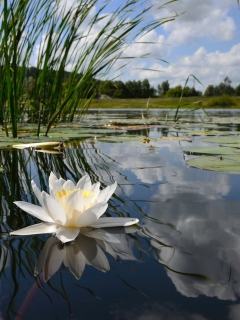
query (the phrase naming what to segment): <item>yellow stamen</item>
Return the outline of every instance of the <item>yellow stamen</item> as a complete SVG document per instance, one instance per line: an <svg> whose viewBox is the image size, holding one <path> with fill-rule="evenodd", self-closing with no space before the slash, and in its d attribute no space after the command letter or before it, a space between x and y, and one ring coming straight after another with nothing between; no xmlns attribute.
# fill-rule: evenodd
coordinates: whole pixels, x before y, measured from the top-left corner
<svg viewBox="0 0 240 320"><path fill-rule="evenodd" d="M80 192L84 199L88 198L95 195L95 193L89 190L83 190L79 188L78 189L70 190L64 190L64 189L60 191L56 194L59 199L61 199L66 196L70 195L72 193L77 190Z"/></svg>

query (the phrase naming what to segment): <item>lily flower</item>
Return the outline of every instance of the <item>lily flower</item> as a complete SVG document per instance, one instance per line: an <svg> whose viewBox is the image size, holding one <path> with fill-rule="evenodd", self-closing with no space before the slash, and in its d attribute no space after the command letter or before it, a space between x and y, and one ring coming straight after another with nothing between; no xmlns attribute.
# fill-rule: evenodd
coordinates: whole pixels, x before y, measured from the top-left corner
<svg viewBox="0 0 240 320"><path fill-rule="evenodd" d="M59 179L51 172L49 179L49 183L50 195L44 191L41 192L33 181L31 181L33 190L41 206L22 201L18 201L14 202L18 207L44 222L37 224L9 233L12 235L26 235L50 233L56 234L57 238L64 243L74 240L82 229L87 227L100 228L124 226L128 226L137 223L139 219L118 217L104 217L100 218L104 213L108 206L107 202L114 192L117 186L116 182L100 191L100 182L92 184L88 174L81 178L76 185L70 180Z"/></svg>

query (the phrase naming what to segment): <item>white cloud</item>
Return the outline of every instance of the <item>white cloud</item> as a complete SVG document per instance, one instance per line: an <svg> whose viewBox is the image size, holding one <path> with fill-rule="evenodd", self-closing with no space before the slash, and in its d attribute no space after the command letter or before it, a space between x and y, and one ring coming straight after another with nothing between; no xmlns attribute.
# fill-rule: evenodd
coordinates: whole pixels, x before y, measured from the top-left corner
<svg viewBox="0 0 240 320"><path fill-rule="evenodd" d="M225 52L215 51L209 52L203 47L198 48L192 55L187 55L179 58L174 65L169 65L165 66L158 63L154 63L148 67L151 70L143 70L139 71L138 68L144 65L141 63L135 63L133 68L130 73L130 78L139 78L142 80L147 77L151 84L155 86L165 80L169 80L170 86L173 87L180 84L183 86L188 76L192 74L197 77L204 86L202 86L195 81L196 88L201 91L205 91L205 87L210 84L216 85L223 81L226 76L230 78L234 87L239 84L239 76L238 67L240 64L240 43L232 47L229 51ZM193 86L194 82L192 79L188 84L189 86ZM150 71L152 70L160 70L158 71Z"/></svg>
<svg viewBox="0 0 240 320"><path fill-rule="evenodd" d="M231 1L226 3L226 1L210 0L197 1L189 0L181 0L169 4L166 9L161 12L161 17L167 16L167 11L174 12L179 16L174 21L163 25L164 30L168 33L167 41L176 45L189 44L196 41L197 39L205 37L213 37L222 40L232 40L236 26L232 17L227 14L231 6Z"/></svg>

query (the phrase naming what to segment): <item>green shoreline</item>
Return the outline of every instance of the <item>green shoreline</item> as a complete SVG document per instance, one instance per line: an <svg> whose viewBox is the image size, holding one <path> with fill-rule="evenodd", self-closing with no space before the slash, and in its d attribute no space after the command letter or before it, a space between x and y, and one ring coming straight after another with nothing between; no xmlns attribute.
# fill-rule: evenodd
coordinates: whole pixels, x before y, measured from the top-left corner
<svg viewBox="0 0 240 320"><path fill-rule="evenodd" d="M90 109L106 108L117 109L128 109L140 108L144 109L149 108L176 108L179 102L179 98L152 98L148 99L93 99L90 105ZM220 106L208 106L209 102L214 98L211 97L186 97L188 98L183 98L181 103L181 107L186 108L215 108L236 109L240 108L240 97L231 97L235 104L236 105L226 107Z"/></svg>

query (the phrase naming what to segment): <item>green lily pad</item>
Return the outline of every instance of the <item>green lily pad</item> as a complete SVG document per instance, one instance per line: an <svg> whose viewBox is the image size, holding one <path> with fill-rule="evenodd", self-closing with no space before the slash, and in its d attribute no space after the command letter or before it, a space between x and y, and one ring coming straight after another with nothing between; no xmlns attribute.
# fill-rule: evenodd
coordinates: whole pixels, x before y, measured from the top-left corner
<svg viewBox="0 0 240 320"><path fill-rule="evenodd" d="M199 168L197 169L202 169L216 171L226 173L233 173L240 174L240 155L227 155L224 157L220 157L202 156L187 160L187 164L192 167Z"/></svg>
<svg viewBox="0 0 240 320"><path fill-rule="evenodd" d="M240 143L231 143L233 144L229 143L225 143L227 144L220 144L221 147L229 147L233 148L240 149Z"/></svg>
<svg viewBox="0 0 240 320"><path fill-rule="evenodd" d="M150 139L145 136L133 135L122 135L120 136L109 136L97 138L97 141L106 142L115 142L119 143L126 142L136 142L136 141L144 143L148 143L153 140L155 141L157 140L152 138Z"/></svg>
<svg viewBox="0 0 240 320"><path fill-rule="evenodd" d="M187 149L183 151L186 153L191 154L201 154L218 155L232 155L237 153L236 149L229 147L200 147L198 148Z"/></svg>
<svg viewBox="0 0 240 320"><path fill-rule="evenodd" d="M162 136L161 139L164 140L168 140L179 141L183 141L192 142L192 139L188 138L189 137L185 137L169 136Z"/></svg>
<svg viewBox="0 0 240 320"><path fill-rule="evenodd" d="M227 131L209 130L190 130L184 129L178 130L170 127L169 132L173 132L184 133L188 135L195 136L226 136L240 134L240 132L238 131Z"/></svg>
<svg viewBox="0 0 240 320"><path fill-rule="evenodd" d="M202 139L202 141L207 142L222 144L235 144L240 143L240 136L221 136L219 137L210 137Z"/></svg>
<svg viewBox="0 0 240 320"><path fill-rule="evenodd" d="M212 117L208 117L204 118L204 121L209 123L220 124L240 124L240 117L216 117L218 116L214 117L214 116Z"/></svg>

